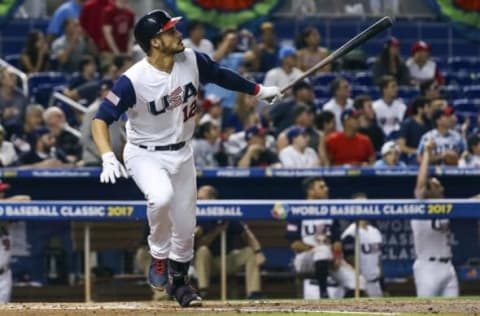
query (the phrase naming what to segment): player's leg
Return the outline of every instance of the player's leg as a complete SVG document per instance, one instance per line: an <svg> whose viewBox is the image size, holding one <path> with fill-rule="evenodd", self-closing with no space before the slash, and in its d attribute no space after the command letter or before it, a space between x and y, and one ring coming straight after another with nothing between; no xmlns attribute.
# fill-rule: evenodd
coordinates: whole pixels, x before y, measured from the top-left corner
<svg viewBox="0 0 480 316"><path fill-rule="evenodd" d="M353 297L356 286L356 281L355 272L354 268L350 265L343 259L341 263L337 269L330 272L331 276L345 289L345 297ZM366 282L363 276L361 274L359 277L359 290L365 292Z"/></svg>
<svg viewBox="0 0 480 316"><path fill-rule="evenodd" d="M191 286L188 277L188 271L190 263L193 257L194 233L196 222L196 175L193 158L192 156L186 161L181 163L177 172L171 175L174 194L171 204L170 214L172 225L171 246L169 256L169 276L171 280L168 291L179 303L182 307L197 306L201 304L201 298Z"/></svg>
<svg viewBox="0 0 480 316"><path fill-rule="evenodd" d="M12 275L11 270L7 270L9 271L5 271L1 276L0 274L0 303L7 303L11 300L10 299L12 284Z"/></svg>
<svg viewBox="0 0 480 316"><path fill-rule="evenodd" d="M324 244L318 246L314 248L313 252L314 252L313 258L314 262L315 276L319 283L320 293L321 298L328 298L327 282L329 266L333 257L331 246L330 244Z"/></svg>
<svg viewBox="0 0 480 316"><path fill-rule="evenodd" d="M314 267L313 252L311 251L304 251L306 252L299 253L295 256L294 261L294 266L295 272L300 273L310 273L314 272Z"/></svg>
<svg viewBox="0 0 480 316"><path fill-rule="evenodd" d="M170 251L171 223L169 215L169 211L173 194L173 189L170 178L166 170L161 168L154 156L155 152L150 152L128 144L125 149L125 163L128 171L139 188L144 194L147 200L147 217L150 230L148 241L150 252L153 258L150 267L149 276L149 280L152 287L160 289L165 286L168 278L166 261Z"/></svg>
<svg viewBox="0 0 480 316"><path fill-rule="evenodd" d="M204 299L207 295L209 286L210 286L210 279L212 275L212 267L213 263L212 256L210 249L206 246L201 246L196 250L195 257L195 267L197 275L198 288ZM217 271L214 268L213 271Z"/></svg>
<svg viewBox="0 0 480 316"><path fill-rule="evenodd" d="M439 267L434 263L426 260L418 259L414 261L413 269L414 279L417 293L417 297L431 297L438 296L438 285L442 282L443 276L438 272ZM436 271L434 275L432 275L432 271Z"/></svg>
<svg viewBox="0 0 480 316"><path fill-rule="evenodd" d="M231 260L229 260L229 267L231 267L234 272L238 271L245 267L245 284L246 294L247 298L259 298L261 290L260 269L256 262L255 253L251 247L248 246L231 252Z"/></svg>
<svg viewBox="0 0 480 316"><path fill-rule="evenodd" d="M383 297L383 293L380 282L378 281L374 282L366 282L366 292L369 298L370 297Z"/></svg>
<svg viewBox="0 0 480 316"><path fill-rule="evenodd" d="M457 276L454 268L452 264L448 263L449 264L445 264L446 268L446 274L448 275L446 284L442 291L441 296L446 297L458 297L459 295L459 288Z"/></svg>

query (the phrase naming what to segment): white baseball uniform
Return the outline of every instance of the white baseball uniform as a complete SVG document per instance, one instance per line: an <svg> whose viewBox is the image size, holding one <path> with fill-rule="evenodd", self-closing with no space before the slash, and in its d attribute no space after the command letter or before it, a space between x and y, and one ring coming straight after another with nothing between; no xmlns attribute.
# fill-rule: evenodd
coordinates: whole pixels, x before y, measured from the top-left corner
<svg viewBox="0 0 480 316"><path fill-rule="evenodd" d="M196 174L190 141L195 127L195 115L197 111L197 94L200 84L210 82L215 83L225 88L255 95L260 87L212 61L207 55L187 48L174 56L174 65L170 73L157 69L144 58L127 70L117 81L111 91L102 103L96 117L108 123L118 119L125 111L129 119L126 124L127 142L124 151L124 161L128 171L147 199L147 214L150 231L148 238L151 254L154 258L163 259L169 258L178 262L189 262L193 256L193 233L196 223L195 213L196 199Z"/></svg>
<svg viewBox="0 0 480 316"><path fill-rule="evenodd" d="M302 240L303 243L314 247L312 250L299 253L294 257L294 265L295 271L303 273L313 273L315 269L314 262L320 260L331 260L333 257L331 246L331 242L338 241L340 236L338 230L338 221L331 219L315 219L313 220L304 220L297 222L288 222L287 227L287 234L290 240ZM352 290L355 289L355 273L353 268L343 259L341 265L336 269L331 269L329 272L330 276L343 288ZM362 276L360 279L360 288L365 290L365 281ZM324 243L325 236L329 239Z"/></svg>
<svg viewBox="0 0 480 316"><path fill-rule="evenodd" d="M394 132L399 130L405 114L406 108L407 108L403 101L399 99L395 99L391 104L387 104L384 100L380 98L372 103L372 106L375 113L378 124L382 129L385 135L387 136Z"/></svg>
<svg viewBox="0 0 480 316"><path fill-rule="evenodd" d="M11 292L12 286L12 274L9 266L10 262L11 254L11 244L10 237L7 226L0 226L0 303L6 303L10 301Z"/></svg>
<svg viewBox="0 0 480 316"><path fill-rule="evenodd" d="M436 219L434 220L411 220L411 226L413 234L416 257L413 267L414 278L418 297L431 297L435 296L452 297L456 297L459 293L458 282L455 271L451 261L452 256L450 242L449 219Z"/></svg>
<svg viewBox="0 0 480 316"><path fill-rule="evenodd" d="M364 228L359 228L360 250L360 272L366 281L366 291L369 297L380 297L384 295L381 287L380 280L382 272L381 269L381 257L382 253L381 248L382 240L382 236L379 230L375 227L371 225L368 225ZM355 238L355 234L356 224L352 222L342 234L341 238L342 240L348 236Z"/></svg>

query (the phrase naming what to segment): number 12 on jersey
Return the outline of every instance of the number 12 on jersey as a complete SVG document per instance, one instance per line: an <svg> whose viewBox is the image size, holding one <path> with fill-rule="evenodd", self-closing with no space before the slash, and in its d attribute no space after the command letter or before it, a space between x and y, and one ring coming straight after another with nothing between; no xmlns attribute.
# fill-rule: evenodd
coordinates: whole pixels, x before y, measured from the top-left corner
<svg viewBox="0 0 480 316"><path fill-rule="evenodd" d="M197 102L195 99L190 105L186 105L183 109L183 122L185 122L194 116L196 116L195 115L197 111Z"/></svg>

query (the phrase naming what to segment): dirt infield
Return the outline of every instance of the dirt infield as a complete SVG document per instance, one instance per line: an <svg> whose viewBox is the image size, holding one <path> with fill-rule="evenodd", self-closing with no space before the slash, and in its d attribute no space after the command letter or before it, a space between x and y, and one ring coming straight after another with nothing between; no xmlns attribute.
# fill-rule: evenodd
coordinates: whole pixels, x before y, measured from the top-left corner
<svg viewBox="0 0 480 316"><path fill-rule="evenodd" d="M221 302L217 301L205 301L202 308L186 309L181 309L173 302L152 303L148 302L76 303L13 303L0 306L0 316L34 315L43 316L71 316L90 315L101 316L124 315L132 316L177 315L197 315L247 314L266 313L295 313L336 312L353 312L383 315L393 315L402 313L439 314L450 315L454 314L471 315L480 315L480 299L392 299L377 299L306 301L294 300L236 301Z"/></svg>

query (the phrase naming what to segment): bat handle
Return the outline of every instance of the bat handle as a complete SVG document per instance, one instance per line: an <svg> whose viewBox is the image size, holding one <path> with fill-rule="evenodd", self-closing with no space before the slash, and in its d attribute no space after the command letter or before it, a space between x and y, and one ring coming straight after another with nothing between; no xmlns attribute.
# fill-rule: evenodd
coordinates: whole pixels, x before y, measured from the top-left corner
<svg viewBox="0 0 480 316"><path fill-rule="evenodd" d="M270 101L270 105L273 105L279 102L281 98L282 97L276 96Z"/></svg>

